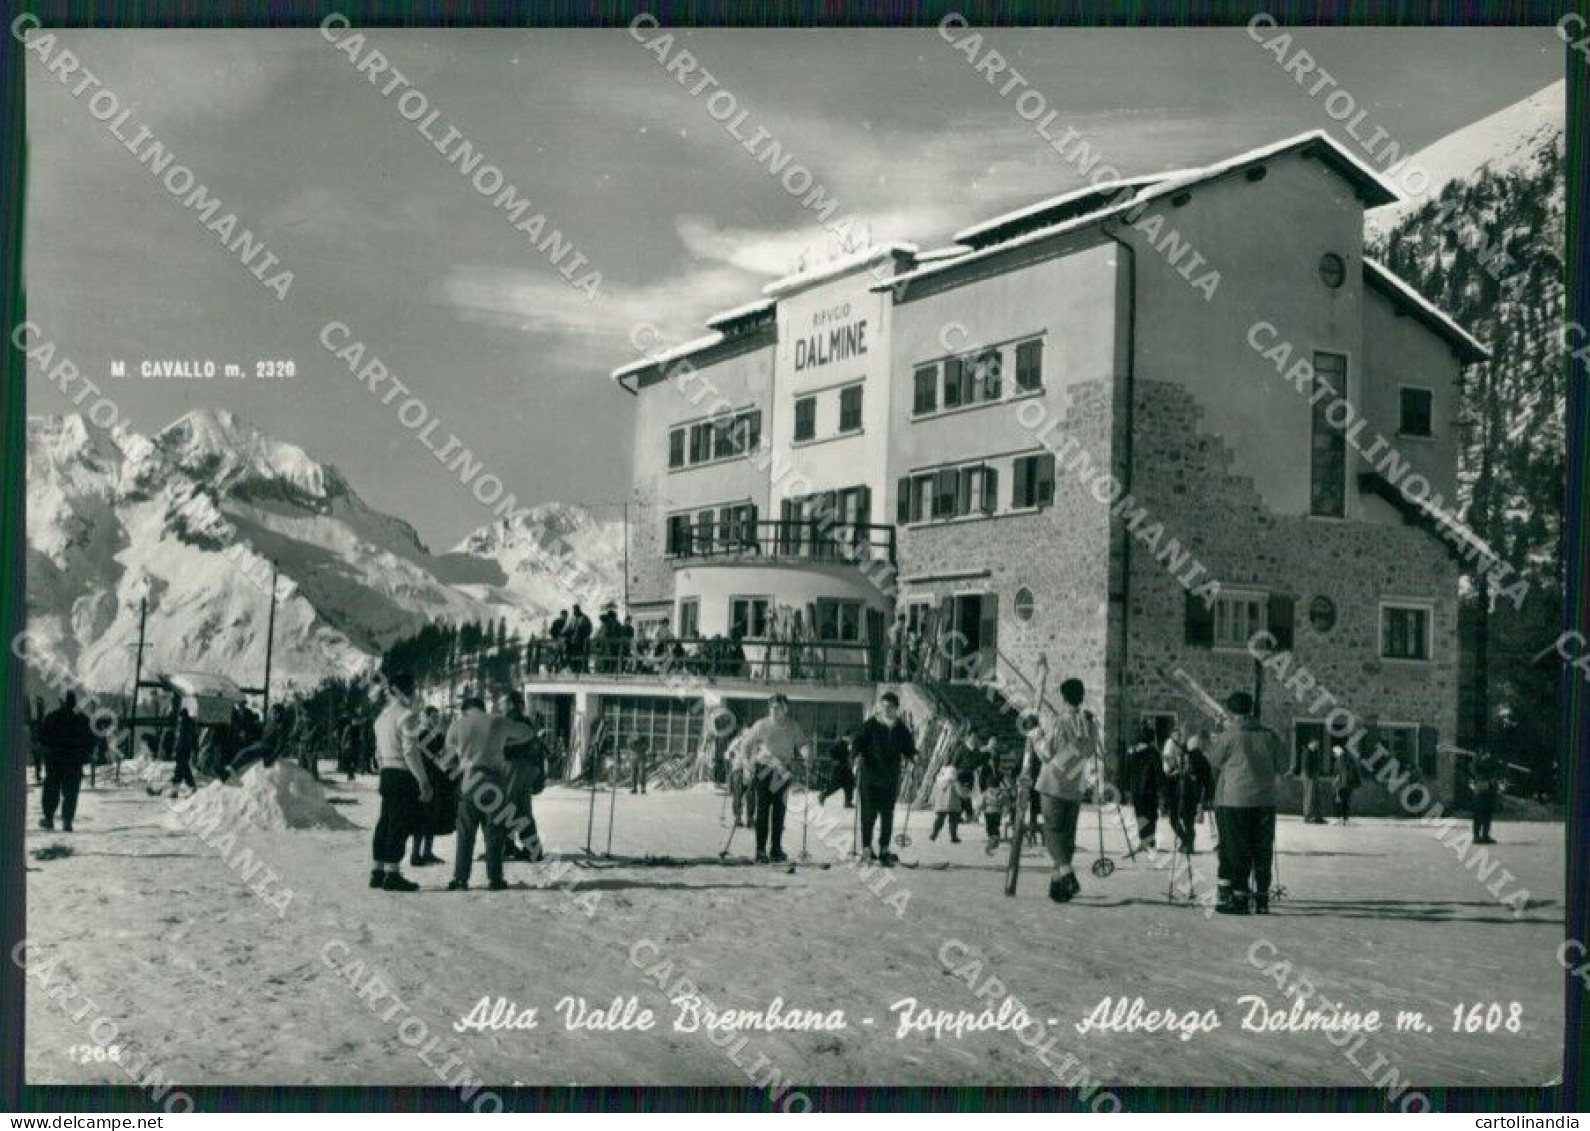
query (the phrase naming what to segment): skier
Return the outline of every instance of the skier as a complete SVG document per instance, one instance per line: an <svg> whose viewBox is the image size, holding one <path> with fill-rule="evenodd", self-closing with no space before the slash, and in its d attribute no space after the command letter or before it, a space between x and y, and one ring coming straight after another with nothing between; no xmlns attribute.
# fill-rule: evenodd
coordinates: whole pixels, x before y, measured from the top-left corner
<svg viewBox="0 0 1590 1131"><path fill-rule="evenodd" d="M948 821L951 843L960 844L958 833L961 817L962 801L956 767L950 763L941 767L932 789L932 799L935 812L934 822L929 840L934 842Z"/></svg>
<svg viewBox="0 0 1590 1131"><path fill-rule="evenodd" d="M880 697L877 713L865 721L857 732L853 747L860 811L861 859L873 861L874 829L878 834L878 862L888 868L899 861L890 850L894 808L897 799L904 760L914 760L917 753L914 736L899 714L899 699L894 691L886 691Z"/></svg>
<svg viewBox="0 0 1590 1131"><path fill-rule="evenodd" d="M745 736L745 747L753 764L756 802L755 829L757 863L781 863L787 859L781 845L789 790L797 762L811 757L811 743L800 727L789 716L789 701L783 694L776 694L769 699L769 715L749 728Z"/></svg>
<svg viewBox="0 0 1590 1131"><path fill-rule="evenodd" d="M1182 751L1179 728L1174 728L1166 741L1164 751L1158 750L1154 723L1144 720L1138 741L1128 752L1127 783L1138 827L1140 844L1150 848L1155 847L1158 818L1162 807L1162 762L1180 761Z"/></svg>
<svg viewBox="0 0 1590 1131"><path fill-rule="evenodd" d="M1336 807L1339 825L1345 826L1349 824L1352 795L1361 783L1362 776L1355 758L1339 745L1333 745L1332 754Z"/></svg>
<svg viewBox="0 0 1590 1131"><path fill-rule="evenodd" d="M1102 752L1100 728L1093 714L1083 708L1085 688L1081 680L1073 678L1063 681L1059 690L1066 706L1047 734L1036 727L1029 733L1027 767L1023 772L1041 803L1043 837L1054 866L1048 893L1055 902L1067 902L1082 890L1072 867L1081 802L1088 788L1090 774Z"/></svg>
<svg viewBox="0 0 1590 1131"><path fill-rule="evenodd" d="M84 763L93 753L96 737L88 718L77 710L77 697L75 691L64 692L60 707L44 716L39 725L39 737L45 752L45 775L42 791L42 811L41 828L53 831L56 809L59 804L64 832L72 832Z"/></svg>
<svg viewBox="0 0 1590 1131"><path fill-rule="evenodd" d="M1501 787L1501 763L1487 752L1474 757L1470 762L1469 779L1473 840L1474 844L1489 845L1497 843L1491 836L1491 827Z"/></svg>
<svg viewBox="0 0 1590 1131"><path fill-rule="evenodd" d="M1287 770L1287 752L1278 736L1253 716L1254 702L1249 693L1240 691L1230 694L1225 707L1237 721L1214 740L1209 760L1215 779L1214 802L1219 838L1218 894L1216 912L1229 915L1268 914L1276 814L1276 778Z"/></svg>
<svg viewBox="0 0 1590 1131"><path fill-rule="evenodd" d="M197 786L192 766L198 747L198 729L187 708L180 708L175 731L174 755L175 759L174 772L170 787L169 796L175 799L179 794L180 786L185 783L190 790L196 790Z"/></svg>
<svg viewBox="0 0 1590 1131"><path fill-rule="evenodd" d="M844 808L854 808L855 779L851 764L852 755L850 747L843 736L836 739L830 749L829 775L826 786L818 798L819 806L823 805L828 797L837 792L842 791L844 796Z"/></svg>
<svg viewBox="0 0 1590 1131"><path fill-rule="evenodd" d="M433 792L418 741L423 731L423 718L413 707L414 683L411 676L400 672L388 679L388 701L375 722L376 755L380 769L380 810L372 841L373 868L368 886L388 891L415 892L420 885L403 877L400 868L408 838L421 827L423 806L432 799Z"/></svg>

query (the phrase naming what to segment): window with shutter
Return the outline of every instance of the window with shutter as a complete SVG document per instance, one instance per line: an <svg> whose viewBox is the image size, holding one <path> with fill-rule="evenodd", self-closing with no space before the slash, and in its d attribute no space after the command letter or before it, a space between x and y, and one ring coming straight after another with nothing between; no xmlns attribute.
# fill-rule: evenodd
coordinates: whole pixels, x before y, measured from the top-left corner
<svg viewBox="0 0 1590 1131"><path fill-rule="evenodd" d="M686 462L686 446L687 434L684 428L670 430L669 437L669 448L668 465L670 469L684 467Z"/></svg>
<svg viewBox="0 0 1590 1131"><path fill-rule="evenodd" d="M1020 343L1016 349L1016 388L1018 392L1030 392L1042 389L1042 339Z"/></svg>
<svg viewBox="0 0 1590 1131"><path fill-rule="evenodd" d="M816 397L802 397L795 402L794 439L798 441L812 439L815 435L816 411Z"/></svg>
<svg viewBox="0 0 1590 1131"><path fill-rule="evenodd" d="M919 415L933 413L937 408L937 398L938 368L936 364L918 368L914 375L913 413Z"/></svg>
<svg viewBox="0 0 1590 1131"><path fill-rule="evenodd" d="M839 432L849 432L860 430L862 425L863 386L857 385L842 390L840 394L840 415Z"/></svg>
<svg viewBox="0 0 1590 1131"><path fill-rule="evenodd" d="M982 470L982 495L980 503L980 509L984 514L989 515L996 513L998 506L998 473L997 469L985 466Z"/></svg>
<svg viewBox="0 0 1590 1131"><path fill-rule="evenodd" d="M978 356L975 373L975 379L978 398L985 401L998 401L1002 394L1001 355L998 349L987 349Z"/></svg>
<svg viewBox="0 0 1590 1131"><path fill-rule="evenodd" d="M956 512L957 494L959 477L955 469L944 469L936 472L934 491L932 517L936 519L954 517Z"/></svg>
<svg viewBox="0 0 1590 1131"><path fill-rule="evenodd" d="M1192 592L1185 592L1184 615L1185 643L1190 646L1212 648L1214 641L1214 622L1213 609Z"/></svg>
<svg viewBox="0 0 1590 1131"><path fill-rule="evenodd" d="M961 358L949 358L944 362L943 403L946 408L953 408L962 405L962 376L963 364Z"/></svg>
<svg viewBox="0 0 1590 1131"><path fill-rule="evenodd" d="M1038 506L1052 505L1054 501L1055 481L1055 456L1047 452L1037 457L1035 476Z"/></svg>
<svg viewBox="0 0 1590 1131"><path fill-rule="evenodd" d="M1268 600L1268 630L1275 639L1274 648L1279 651L1292 651L1294 643L1295 601L1291 594L1271 593Z"/></svg>
<svg viewBox="0 0 1590 1131"><path fill-rule="evenodd" d="M1036 493L1033 481L1037 458L1029 456L1016 459L1012 467L1012 489L1011 504L1012 508L1023 508L1035 505Z"/></svg>

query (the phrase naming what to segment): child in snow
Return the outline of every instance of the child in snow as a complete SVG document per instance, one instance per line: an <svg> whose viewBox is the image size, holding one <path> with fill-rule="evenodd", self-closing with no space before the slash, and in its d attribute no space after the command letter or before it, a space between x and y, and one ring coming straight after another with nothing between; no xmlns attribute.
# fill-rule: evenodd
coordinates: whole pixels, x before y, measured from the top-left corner
<svg viewBox="0 0 1590 1131"><path fill-rule="evenodd" d="M934 784L932 797L935 813L934 825L930 834L930 840L935 840L948 821L951 843L959 843L958 830L961 816L962 796L957 780L957 772L954 764L948 764L940 768Z"/></svg>
<svg viewBox="0 0 1590 1131"><path fill-rule="evenodd" d="M991 856L999 846L1003 815L1014 809L1015 795L1015 784L1007 773L997 784L991 782L983 791L983 816L988 839L985 850Z"/></svg>

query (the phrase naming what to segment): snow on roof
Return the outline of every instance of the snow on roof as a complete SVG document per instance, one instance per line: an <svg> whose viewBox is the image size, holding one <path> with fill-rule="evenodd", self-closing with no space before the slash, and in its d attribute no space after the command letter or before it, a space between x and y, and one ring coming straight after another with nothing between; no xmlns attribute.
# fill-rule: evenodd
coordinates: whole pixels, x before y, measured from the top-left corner
<svg viewBox="0 0 1590 1131"><path fill-rule="evenodd" d="M1373 204L1386 203L1401 199L1395 190L1375 172L1323 131L1314 130L1235 155L1216 164L1159 174L1149 186L1129 199L1011 239L988 245L966 255L914 269L886 280L869 289L878 291L1014 248L1067 233L1141 207L1149 201L1170 195L1192 185L1210 180L1290 150L1319 144L1326 159L1337 163L1337 170L1355 182ZM1054 200L1036 206L1035 215L1055 205ZM989 222L987 227L1010 222L1007 216ZM958 240L972 229L956 234Z"/></svg>
<svg viewBox="0 0 1590 1131"><path fill-rule="evenodd" d="M897 254L914 255L919 251L916 245L908 242L893 241L864 249L860 252L830 260L808 271L798 272L773 281L762 288L763 296L775 297L841 276L877 260Z"/></svg>
<svg viewBox="0 0 1590 1131"><path fill-rule="evenodd" d="M918 262L939 261L964 255L975 249L968 246L955 244L920 252L915 257Z"/></svg>
<svg viewBox="0 0 1590 1131"><path fill-rule="evenodd" d="M776 302L771 299L760 299L713 315L705 320L704 325L712 329L717 329L724 325L748 316L761 313L774 307Z"/></svg>
<svg viewBox="0 0 1590 1131"><path fill-rule="evenodd" d="M953 239L958 243L972 243L978 238L1000 228L1064 206L1094 195L1102 195L1126 188L1135 188L1190 171L1184 170L1111 180L1084 186L978 223L954 233Z"/></svg>
<svg viewBox="0 0 1590 1131"><path fill-rule="evenodd" d="M1458 323L1384 265L1365 256L1363 263L1365 279L1372 284L1378 284L1394 298L1399 298L1414 308L1416 314L1421 320L1459 346L1468 361L1486 361L1492 356L1489 348L1464 330Z"/></svg>
<svg viewBox="0 0 1590 1131"><path fill-rule="evenodd" d="M616 381L632 374L642 372L701 351L725 340L726 336L720 332L715 332L661 351L650 353L642 359L614 369L609 376Z"/></svg>

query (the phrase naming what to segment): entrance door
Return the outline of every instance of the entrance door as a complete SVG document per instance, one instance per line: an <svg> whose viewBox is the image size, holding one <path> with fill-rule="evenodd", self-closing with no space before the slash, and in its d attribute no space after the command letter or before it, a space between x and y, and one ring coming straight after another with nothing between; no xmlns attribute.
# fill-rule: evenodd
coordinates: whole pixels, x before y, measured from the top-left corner
<svg viewBox="0 0 1590 1131"><path fill-rule="evenodd" d="M992 594L960 594L953 598L953 624L956 658L952 678L971 680L987 678L994 675L997 651L997 596Z"/></svg>

